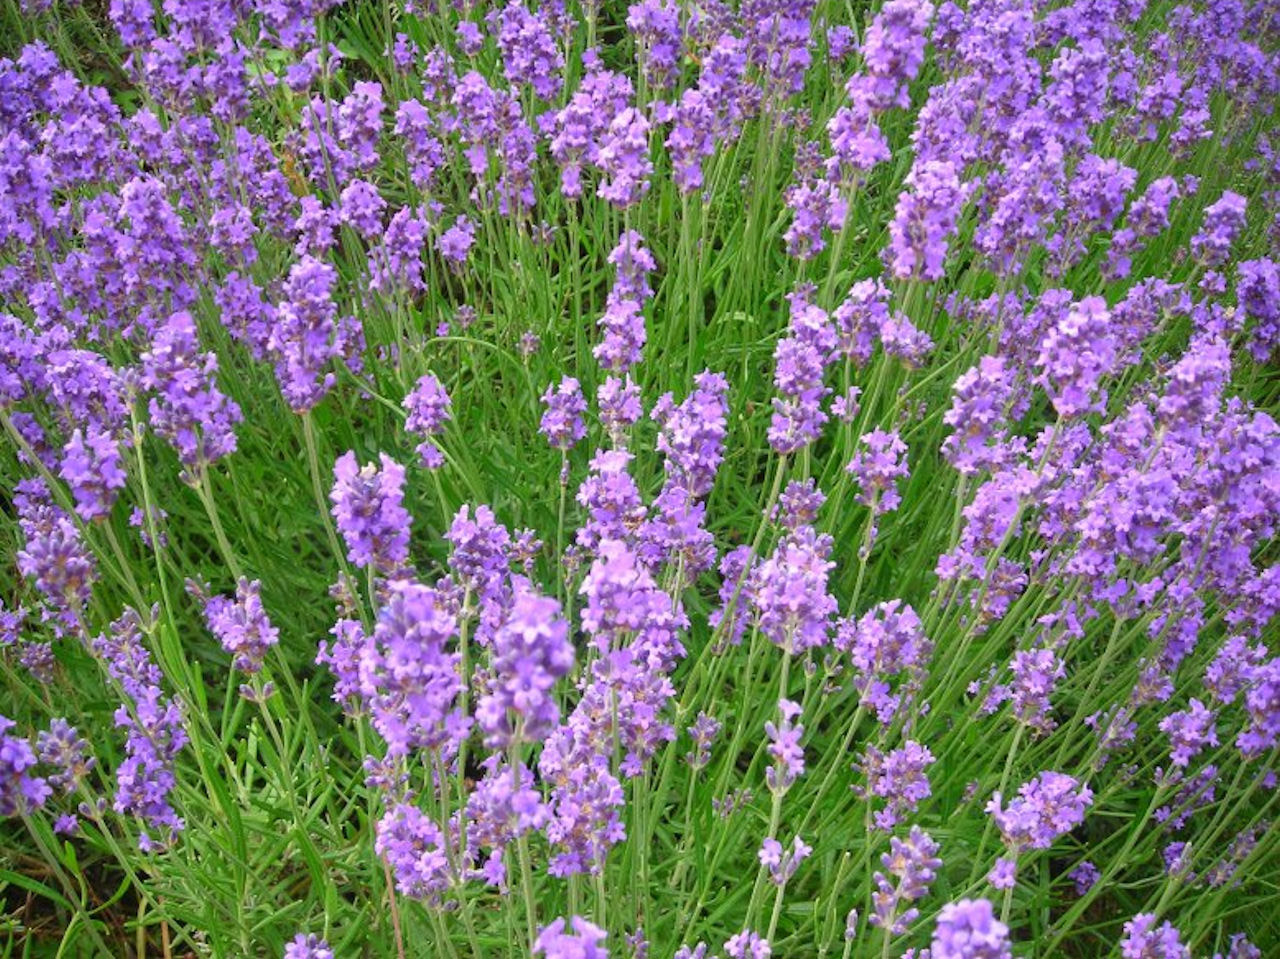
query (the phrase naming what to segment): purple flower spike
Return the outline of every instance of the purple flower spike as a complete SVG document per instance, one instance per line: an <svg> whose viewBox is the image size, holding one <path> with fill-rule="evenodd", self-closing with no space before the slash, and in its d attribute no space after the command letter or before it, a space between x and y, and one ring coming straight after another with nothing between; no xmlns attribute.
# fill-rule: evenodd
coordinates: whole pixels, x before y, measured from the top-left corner
<svg viewBox="0 0 1280 959"><path fill-rule="evenodd" d="M408 413L404 427L408 432L423 437L423 441L415 448L423 465L430 469L438 469L445 463L443 454L432 438L441 435L452 415L450 396L438 379L431 372L420 377L413 389L404 399L403 405Z"/></svg>
<svg viewBox="0 0 1280 959"><path fill-rule="evenodd" d="M246 673L256 673L261 670L268 650L278 643L278 630L270 621L260 599L261 582L242 577L237 581L235 600L219 595L207 596L202 588L196 587L191 591L203 601L203 609L206 625L217 638L225 651L232 655L234 668Z"/></svg>
<svg viewBox="0 0 1280 959"><path fill-rule="evenodd" d="M385 575L400 569L407 560L411 518L403 506L404 468L385 454L380 454L381 469L373 464L359 466L354 453L349 451L336 461L334 469L335 482L330 494L332 513L347 546L349 560L359 568L370 567Z"/></svg>
<svg viewBox="0 0 1280 959"><path fill-rule="evenodd" d="M1011 959L1012 955L1007 926L995 918L992 905L987 899L964 900L944 906L939 915L931 946L931 959Z"/></svg>
<svg viewBox="0 0 1280 959"><path fill-rule="evenodd" d="M1126 959L1191 959L1191 950L1180 941L1178 930L1167 921L1157 927L1158 917L1154 914L1140 914L1124 924L1125 937L1120 941L1121 955Z"/></svg>
<svg viewBox="0 0 1280 959"><path fill-rule="evenodd" d="M334 959L334 953L325 940L314 934L307 934L299 933L285 948L283 959Z"/></svg>
<svg viewBox="0 0 1280 959"><path fill-rule="evenodd" d="M518 589L510 614L492 639L492 677L489 690L476 705L476 721L486 735L486 743L493 748L505 748L516 742L535 742L545 738L559 719L559 708L553 693L555 682L568 673L574 661L574 649L568 638L568 625L561 615L559 602L538 594L526 586Z"/></svg>
<svg viewBox="0 0 1280 959"><path fill-rule="evenodd" d="M566 452L587 434L583 418L587 408L578 379L566 376L557 387L548 387L541 400L547 407L539 428L553 448Z"/></svg>
<svg viewBox="0 0 1280 959"><path fill-rule="evenodd" d="M541 929L532 947L533 956L541 955L547 959L608 959L608 950L601 944L607 935L605 930L579 916L573 916L567 924L565 918L558 918Z"/></svg>
<svg viewBox="0 0 1280 959"><path fill-rule="evenodd" d="M151 424L155 431L173 445L188 474L234 451L236 447L234 428L242 419L240 407L219 390L216 383L217 357L214 352L200 352L194 320L188 312L173 313L156 334L149 350L142 355L142 385L153 393L149 405Z"/></svg>
<svg viewBox="0 0 1280 959"><path fill-rule="evenodd" d="M46 780L29 772L37 763L37 757L29 742L24 738L13 736L8 733L17 724L0 714L0 816L10 816L41 807L52 791Z"/></svg>
<svg viewBox="0 0 1280 959"><path fill-rule="evenodd" d="M1087 809L1093 802L1092 791L1070 776L1048 770L1020 787L1018 797L1011 801L1007 808L1002 808L1000 794L996 793L986 807L1001 832L1008 847L1015 852L1022 849L1047 849L1060 837L1068 833L1083 821Z"/></svg>

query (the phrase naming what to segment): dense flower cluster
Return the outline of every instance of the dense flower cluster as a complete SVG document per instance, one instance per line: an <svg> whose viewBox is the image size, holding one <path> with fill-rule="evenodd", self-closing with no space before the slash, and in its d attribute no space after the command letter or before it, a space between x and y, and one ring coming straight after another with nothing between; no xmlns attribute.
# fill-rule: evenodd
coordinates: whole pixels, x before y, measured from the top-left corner
<svg viewBox="0 0 1280 959"><path fill-rule="evenodd" d="M1136 0L880 0L866 8L799 0L342 4L331 0L26 1L7 7L0 63L0 536L11 548L0 583L0 800L8 881L27 898L7 926L6 952L87 954L540 956L544 959L769 959L773 955L977 959L1117 953L1126 959L1257 959L1280 949L1271 926L1278 854L1280 430L1272 364L1280 347L1280 19L1271 0L1152 5Z"/></svg>

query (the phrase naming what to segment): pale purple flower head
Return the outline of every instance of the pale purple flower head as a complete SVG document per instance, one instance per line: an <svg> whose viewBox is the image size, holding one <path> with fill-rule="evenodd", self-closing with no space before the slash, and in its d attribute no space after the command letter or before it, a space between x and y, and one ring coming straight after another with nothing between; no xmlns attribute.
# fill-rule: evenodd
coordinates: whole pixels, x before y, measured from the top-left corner
<svg viewBox="0 0 1280 959"><path fill-rule="evenodd" d="M602 944L607 935L606 931L580 916L573 916L567 921L559 917L541 929L532 947L532 953L550 959L608 959L608 950Z"/></svg>
<svg viewBox="0 0 1280 959"><path fill-rule="evenodd" d="M9 731L17 724L0 714L0 816L10 816L41 807L52 791L45 778L35 775L32 771L37 764L37 756L26 738L10 735Z"/></svg>
<svg viewBox="0 0 1280 959"><path fill-rule="evenodd" d="M908 739L903 746L885 753L872 744L868 746L859 766L867 782L864 795L874 796L885 800L885 806L876 812L874 818L876 827L884 831L890 831L906 813L916 811L920 802L932 795L927 771L936 759L927 747Z"/></svg>
<svg viewBox="0 0 1280 959"><path fill-rule="evenodd" d="M407 802L399 802L390 807L375 826L375 851L389 866L399 892L414 899L436 902L449 883L449 866L442 832L433 820L415 806Z"/></svg>
<svg viewBox="0 0 1280 959"><path fill-rule="evenodd" d="M793 839L793 843L790 850L771 837L764 840L758 854L760 864L768 868L772 882L778 886L785 886L803 861L812 853L812 848L797 835Z"/></svg>
<svg viewBox="0 0 1280 959"><path fill-rule="evenodd" d="M234 668L246 673L256 673L261 670L268 650L279 642L279 631L270 621L260 599L261 581L240 577L236 585L235 599L220 595L210 595L203 589L191 584L193 594L203 602L203 612L206 624L222 646L233 658Z"/></svg>
<svg viewBox="0 0 1280 959"><path fill-rule="evenodd" d="M727 939L724 945L725 954L732 959L770 959L772 950L769 942L754 931L745 930Z"/></svg>
<svg viewBox="0 0 1280 959"><path fill-rule="evenodd" d="M283 959L334 959L334 953L325 940L314 934L298 933L292 941L286 945L284 952Z"/></svg>
<svg viewBox="0 0 1280 959"><path fill-rule="evenodd" d="M454 699L463 686L458 670L461 656L446 649L459 629L451 605L440 592L407 579L390 581L370 640L361 647L359 669L360 691L369 709L373 727L388 744L388 756L401 757L414 748L454 748L457 739L466 731L466 721L454 707Z"/></svg>
<svg viewBox="0 0 1280 959"><path fill-rule="evenodd" d="M435 470L444 464L444 456L432 438L441 435L452 415L450 396L437 377L429 372L421 376L403 402L407 415L404 429L424 439L415 449L423 465Z"/></svg>
<svg viewBox="0 0 1280 959"><path fill-rule="evenodd" d="M1187 709L1172 713L1160 721L1159 729L1169 737L1171 746L1171 763L1177 767L1186 767L1194 756L1207 746L1217 746L1218 742L1214 720L1216 716L1200 700L1192 698Z"/></svg>
<svg viewBox="0 0 1280 959"><path fill-rule="evenodd" d="M939 914L930 949L931 959L1011 959L1012 955L1007 926L995 918L992 905L987 899L963 900L945 905Z"/></svg>
<svg viewBox="0 0 1280 959"><path fill-rule="evenodd" d="M828 577L835 564L829 557L834 543L830 535L817 533L812 526L800 526L784 539L772 555L753 569L744 588L760 629L770 640L790 653L800 653L825 644L837 606L828 589Z"/></svg>
<svg viewBox="0 0 1280 959"><path fill-rule="evenodd" d="M1204 220L1200 231L1191 239L1191 247L1205 265L1216 266L1224 263L1230 254L1231 247L1245 226L1247 202L1245 197L1228 190L1217 201L1206 208Z"/></svg>
<svg viewBox="0 0 1280 959"><path fill-rule="evenodd" d="M486 743L495 748L508 746L515 742L535 742L543 739L559 719L559 707L554 694L555 682L569 672L574 662L574 648L568 637L568 625L561 615L559 603L526 587L517 589L514 601L506 620L491 639L492 674L487 692L479 699L476 709L477 724L486 733Z"/></svg>
<svg viewBox="0 0 1280 959"><path fill-rule="evenodd" d="M961 183L955 165L947 160L929 160L913 167L906 181L906 187L899 196L894 218L890 225L890 242L887 257L895 276L901 279L919 277L929 281L942 278L950 236L955 232L958 217L968 197L969 189Z"/></svg>
<svg viewBox="0 0 1280 959"><path fill-rule="evenodd" d="M441 234L437 241L437 251L453 266L458 267L465 263L474 242L476 227L466 215L459 215L452 226Z"/></svg>
<svg viewBox="0 0 1280 959"><path fill-rule="evenodd" d="M80 735L76 728L62 718L56 718L51 721L48 729L40 732L37 738L37 751L40 762L53 767L54 771L48 777L49 784L66 793L74 793L96 764L89 742Z"/></svg>
<svg viewBox="0 0 1280 959"><path fill-rule="evenodd" d="M1101 878L1101 874L1097 867L1091 861L1085 860L1075 867L1067 876L1072 880L1074 890L1077 896L1084 896Z"/></svg>
<svg viewBox="0 0 1280 959"><path fill-rule="evenodd" d="M1121 955L1126 959L1191 959L1191 950L1181 942L1177 928L1167 921L1157 926L1158 918L1154 913L1136 915L1124 925L1125 936L1120 943Z"/></svg>
<svg viewBox="0 0 1280 959"><path fill-rule="evenodd" d="M76 513L86 522L106 518L126 482L126 475L122 465L119 441L107 431L91 427L86 435L79 429L74 430L64 449L59 474L70 488L75 502Z"/></svg>
<svg viewBox="0 0 1280 959"><path fill-rule="evenodd" d="M541 399L547 407L539 428L553 448L565 451L571 448L587 434L583 418L588 408L577 379L565 376L557 387L549 386Z"/></svg>
<svg viewBox="0 0 1280 959"><path fill-rule="evenodd" d="M907 447L896 431L890 432L877 429L864 434L860 439L860 446L846 467L847 471L857 479L859 486L857 501L873 509L876 514L893 511L901 504L901 496L898 490L898 480L908 478Z"/></svg>
<svg viewBox="0 0 1280 959"><path fill-rule="evenodd" d="M185 469L192 472L236 450L235 426L243 419L239 406L220 391L216 383L217 357L214 352L201 352L194 321L190 313L179 312L171 315L155 334L149 350L142 354L142 385L152 392L149 408L152 428L173 445Z"/></svg>
<svg viewBox="0 0 1280 959"><path fill-rule="evenodd" d="M291 267L284 288L284 298L277 308L267 345L275 361L276 375L282 393L292 409L299 414L310 410L325 397L337 380L331 366L337 359L354 368L359 363L359 352L363 349L363 332L353 317L340 317L332 295L339 276L333 266L308 255Z"/></svg>
<svg viewBox="0 0 1280 959"><path fill-rule="evenodd" d="M1079 416L1097 408L1097 398L1101 380L1116 369L1118 358L1118 343L1113 332L1110 314L1102 297L1091 296L1078 301L1043 338L1036 361L1037 381L1047 389L1058 413L1065 417Z"/></svg>
<svg viewBox="0 0 1280 959"><path fill-rule="evenodd" d="M693 496L705 496L710 492L719 466L723 459L728 417L728 382L723 375L706 370L695 377L695 388L683 402L676 406L670 392L660 398L651 414L661 429L655 446L666 458L665 466L669 477L685 486Z"/></svg>
<svg viewBox="0 0 1280 959"><path fill-rule="evenodd" d="M904 935L919 915L919 910L911 904L925 897L943 862L936 856L939 847L932 837L917 826L913 826L905 839L894 836L890 840L890 851L881 856L881 864L885 872L875 872L874 877L877 889L873 895L874 911L869 920L871 925L884 929L892 936Z"/></svg>
<svg viewBox="0 0 1280 959"><path fill-rule="evenodd" d="M649 157L649 139L650 123L639 110L629 107L619 112L610 123L607 133L601 138L596 162L605 174L597 190L598 195L615 206L624 209L638 203L649 190L653 164Z"/></svg>
<svg viewBox="0 0 1280 959"><path fill-rule="evenodd" d="M1026 848L1047 849L1059 838L1083 822L1086 811L1093 801L1093 792L1069 775L1047 770L1020 787L1018 796L1002 809L1000 793L996 793L987 807L1010 849L1015 851Z"/></svg>
<svg viewBox="0 0 1280 959"><path fill-rule="evenodd" d="M766 774L769 787L775 792L785 792L805 770L804 752L800 742L805 726L793 723L801 714L800 704L784 699L779 701L780 719L778 723L767 721L764 727L771 744L766 748L775 761Z"/></svg>
<svg viewBox="0 0 1280 959"><path fill-rule="evenodd" d="M550 101L557 97L563 85L564 60L549 23L542 10L532 14L519 0L513 0L503 8L491 11L487 18L496 37L505 76L515 86L529 84L540 99Z"/></svg>
<svg viewBox="0 0 1280 959"><path fill-rule="evenodd" d="M332 513L347 546L349 560L359 568L371 567L384 576L399 569L407 562L411 517L403 506L404 468L385 454L380 454L381 468L373 464L359 465L352 450L335 461L334 471L335 481L330 494Z"/></svg>

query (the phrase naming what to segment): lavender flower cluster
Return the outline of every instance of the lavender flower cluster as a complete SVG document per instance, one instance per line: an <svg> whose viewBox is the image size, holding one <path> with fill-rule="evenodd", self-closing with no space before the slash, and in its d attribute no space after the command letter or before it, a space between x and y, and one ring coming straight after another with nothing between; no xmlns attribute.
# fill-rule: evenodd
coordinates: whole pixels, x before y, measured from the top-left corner
<svg viewBox="0 0 1280 959"><path fill-rule="evenodd" d="M0 44L0 527L13 558L0 576L0 811L28 901L0 926L28 955L47 912L96 954L278 955L709 959L792 955L929 959L1115 954L1131 959L1253 959L1280 950L1272 914L1280 871L1280 661L1277 651L1280 432L1274 364L1280 351L1280 12L1272 0L1147 5L1139 0L886 0L859 12L809 0L339 4L329 0L24 1L5 14L18 30Z"/></svg>

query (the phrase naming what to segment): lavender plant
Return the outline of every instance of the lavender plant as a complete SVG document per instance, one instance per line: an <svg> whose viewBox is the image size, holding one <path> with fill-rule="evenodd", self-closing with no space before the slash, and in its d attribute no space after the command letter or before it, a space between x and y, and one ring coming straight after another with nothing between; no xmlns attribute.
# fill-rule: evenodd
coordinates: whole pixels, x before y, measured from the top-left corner
<svg viewBox="0 0 1280 959"><path fill-rule="evenodd" d="M0 416L6 562L0 570L0 934L6 956L766 959L1256 958L1280 952L1278 476L1280 10L1272 0L1157 2L651 0L466 3L5 0L0 29Z"/></svg>

